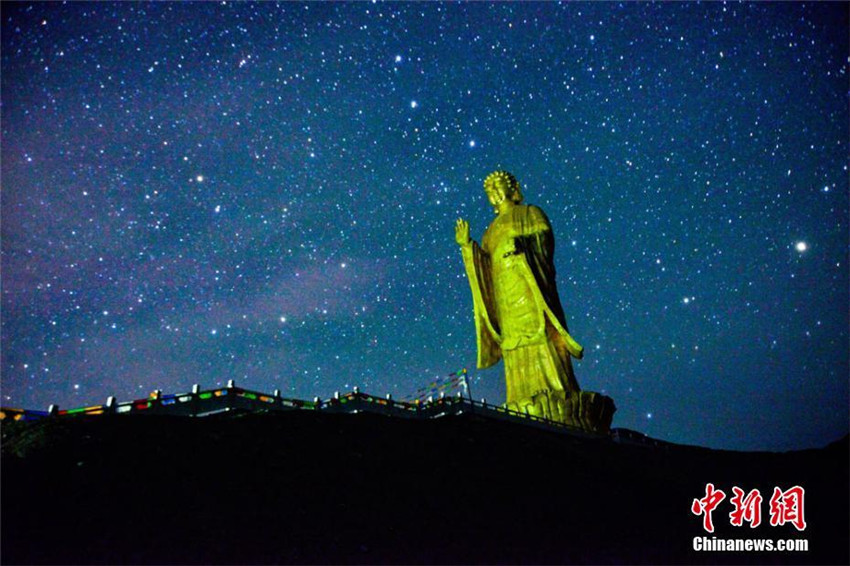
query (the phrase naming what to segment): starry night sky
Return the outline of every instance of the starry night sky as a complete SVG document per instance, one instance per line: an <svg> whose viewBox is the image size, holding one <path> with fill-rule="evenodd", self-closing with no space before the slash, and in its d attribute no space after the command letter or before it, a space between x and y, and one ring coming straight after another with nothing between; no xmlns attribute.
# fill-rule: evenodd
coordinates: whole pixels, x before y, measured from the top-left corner
<svg viewBox="0 0 850 566"><path fill-rule="evenodd" d="M42 410L54 402L66 408L145 397L156 388L172 393L227 383L299 398L326 397L357 385L365 392L404 398L435 377L469 366L474 397L504 402L503 366L476 372L471 298L454 235L454 221L463 216L477 241L493 216L482 190L483 177L501 167L516 174L529 204L541 206L554 224L559 289L572 334L587 350L575 369L582 388L607 393L619 406L613 423L675 442L736 449L790 449L823 446L848 431L848 4L320 3L97 3L2 5L2 404Z"/></svg>

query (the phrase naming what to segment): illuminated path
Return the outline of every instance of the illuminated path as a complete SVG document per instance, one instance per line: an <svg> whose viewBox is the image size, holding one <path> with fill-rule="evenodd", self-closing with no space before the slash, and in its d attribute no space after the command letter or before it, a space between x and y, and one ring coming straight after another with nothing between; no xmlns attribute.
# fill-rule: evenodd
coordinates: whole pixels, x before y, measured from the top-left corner
<svg viewBox="0 0 850 566"><path fill-rule="evenodd" d="M231 380L227 387L201 391L197 384L190 393L165 395L156 390L149 398L119 403L111 396L105 404L62 410L55 405L44 411L0 407L0 420L30 421L48 418L120 414L131 415L162 415L200 417L233 412L239 413L276 412L300 410L345 413L370 412L399 418L418 419L434 419L449 415L474 414L481 417L502 420L568 434L656 445L661 442L627 429L613 429L608 433L595 433L532 415L512 411L499 405L488 404L485 400L475 401L460 395L431 398L424 402L394 401L389 394L384 398L361 393L358 388L346 394L335 393L333 398L325 400L319 398L309 401L281 397L279 391L269 394L241 389Z"/></svg>

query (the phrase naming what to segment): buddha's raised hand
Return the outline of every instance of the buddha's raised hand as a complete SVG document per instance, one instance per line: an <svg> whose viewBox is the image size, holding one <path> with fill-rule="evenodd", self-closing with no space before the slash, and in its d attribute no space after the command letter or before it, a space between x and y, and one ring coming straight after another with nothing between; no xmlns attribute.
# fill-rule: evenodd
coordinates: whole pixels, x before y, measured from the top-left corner
<svg viewBox="0 0 850 566"><path fill-rule="evenodd" d="M457 219L455 229L455 234L456 242L461 246L465 246L470 243L469 228L468 222L462 219Z"/></svg>

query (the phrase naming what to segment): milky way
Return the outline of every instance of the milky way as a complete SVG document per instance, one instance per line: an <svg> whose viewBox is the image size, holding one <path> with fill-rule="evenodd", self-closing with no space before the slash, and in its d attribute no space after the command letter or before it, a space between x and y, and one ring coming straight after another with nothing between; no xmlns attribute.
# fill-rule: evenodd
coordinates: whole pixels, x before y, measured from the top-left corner
<svg viewBox="0 0 850 566"><path fill-rule="evenodd" d="M476 240L493 217L481 187L487 173L504 167L519 179L528 203L541 206L553 222L560 293L572 334L586 349L575 370L582 388L608 393L619 407L613 423L671 441L738 449L786 449L822 446L848 431L848 4L326 3L97 3L4 4L2 17L2 404L41 409L54 402L65 408L144 397L156 388L173 393L235 381L245 388L309 399L356 387L402 399L436 377L468 366L473 396L504 402L502 366L476 372L471 298L454 236L454 221L465 217Z"/></svg>

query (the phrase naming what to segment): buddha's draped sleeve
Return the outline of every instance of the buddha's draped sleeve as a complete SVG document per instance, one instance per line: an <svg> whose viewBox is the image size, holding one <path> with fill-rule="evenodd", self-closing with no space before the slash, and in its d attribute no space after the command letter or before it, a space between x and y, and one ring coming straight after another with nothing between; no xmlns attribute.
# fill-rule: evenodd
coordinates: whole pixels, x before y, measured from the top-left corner
<svg viewBox="0 0 850 566"><path fill-rule="evenodd" d="M473 301L477 348L477 368L486 368L492 366L501 359L501 350L499 344L501 337L496 312L496 307L493 292L492 272L489 253L485 252L473 239L469 245L461 247L464 264L472 293Z"/></svg>
<svg viewBox="0 0 850 566"><path fill-rule="evenodd" d="M583 348L570 336L556 285L556 275L554 265L554 238L549 220L541 209L535 206L526 206L525 213L521 218L520 235L515 238L515 249L524 255L534 280L533 288L538 290L545 305L547 317L563 341L562 346L574 357L579 358L583 357Z"/></svg>

